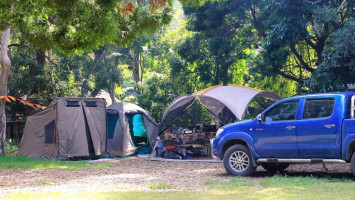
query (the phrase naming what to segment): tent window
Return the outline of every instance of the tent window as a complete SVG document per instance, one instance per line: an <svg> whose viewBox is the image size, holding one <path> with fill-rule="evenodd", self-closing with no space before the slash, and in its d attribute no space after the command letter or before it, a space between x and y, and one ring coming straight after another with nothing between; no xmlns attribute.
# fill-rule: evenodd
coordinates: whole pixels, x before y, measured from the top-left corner
<svg viewBox="0 0 355 200"><path fill-rule="evenodd" d="M117 122L118 122L119 116L118 114L108 114L107 117L107 122L108 128L107 126L108 135L108 139L113 139L114 137L115 130Z"/></svg>
<svg viewBox="0 0 355 200"><path fill-rule="evenodd" d="M97 102L95 101L85 101L86 107L97 107Z"/></svg>
<svg viewBox="0 0 355 200"><path fill-rule="evenodd" d="M55 126L55 122L54 120L52 121L48 124L45 127L45 143L51 143L49 144L56 143L55 130L54 131Z"/></svg>
<svg viewBox="0 0 355 200"><path fill-rule="evenodd" d="M80 105L78 101L67 101L67 103L66 107L79 107Z"/></svg>

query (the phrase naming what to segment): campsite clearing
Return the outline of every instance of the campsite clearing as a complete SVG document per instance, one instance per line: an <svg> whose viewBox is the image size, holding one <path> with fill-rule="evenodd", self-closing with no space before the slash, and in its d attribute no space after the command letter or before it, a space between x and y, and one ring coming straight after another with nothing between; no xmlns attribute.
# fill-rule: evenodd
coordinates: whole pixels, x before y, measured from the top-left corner
<svg viewBox="0 0 355 200"><path fill-rule="evenodd" d="M165 199L194 198L206 195L210 198L227 198L232 195L243 197L266 198L266 197L301 198L301 192L307 194L306 199L311 199L321 193L327 198L333 197L335 191L344 198L355 197L355 191L350 189L355 187L355 183L349 170L349 165L331 164L327 165L329 172L324 170L322 164L306 165L292 165L286 170L286 174L271 176L259 166L253 177L241 178L228 176L221 163L173 162L160 162L148 161L147 158L131 157L133 158L109 159L93 162L97 164L110 164L115 166L111 168L100 168L73 170L0 170L0 199L4 197L25 199L30 198L64 198L70 196L76 198L93 198L99 196L104 199L120 198L129 199L148 199L152 198ZM160 191L166 191L162 197ZM251 191L260 191L255 193Z"/></svg>

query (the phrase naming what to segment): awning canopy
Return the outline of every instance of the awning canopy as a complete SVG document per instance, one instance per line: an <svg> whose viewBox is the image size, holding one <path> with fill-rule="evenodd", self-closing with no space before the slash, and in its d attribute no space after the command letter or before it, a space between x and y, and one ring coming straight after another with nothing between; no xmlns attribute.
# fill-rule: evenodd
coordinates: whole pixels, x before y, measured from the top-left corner
<svg viewBox="0 0 355 200"><path fill-rule="evenodd" d="M232 85L224 86L220 85L204 89L193 94L180 96L173 101L164 112L163 117L159 126L159 135L175 121L189 108L197 101L198 101L215 117L223 124L229 123L242 120L244 114L248 105L255 97L259 96L276 102L282 98L274 92L262 91L244 86Z"/></svg>

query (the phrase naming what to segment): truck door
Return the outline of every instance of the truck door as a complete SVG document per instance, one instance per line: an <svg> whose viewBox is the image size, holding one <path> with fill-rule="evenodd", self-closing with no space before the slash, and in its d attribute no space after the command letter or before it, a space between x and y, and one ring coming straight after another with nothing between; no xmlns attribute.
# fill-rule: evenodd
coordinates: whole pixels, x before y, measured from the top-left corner
<svg viewBox="0 0 355 200"><path fill-rule="evenodd" d="M302 114L302 118L297 126L297 134L299 153L299 157L318 158L340 158L341 120L341 113L342 107L340 99L337 101L333 98L307 98L305 101Z"/></svg>
<svg viewBox="0 0 355 200"><path fill-rule="evenodd" d="M264 113L263 118L263 122L258 124L255 130L254 146L255 146L256 153L262 157L268 157L291 158L297 156L298 152L297 149L296 126L295 126L299 100L289 101L280 103L275 106L269 110Z"/></svg>

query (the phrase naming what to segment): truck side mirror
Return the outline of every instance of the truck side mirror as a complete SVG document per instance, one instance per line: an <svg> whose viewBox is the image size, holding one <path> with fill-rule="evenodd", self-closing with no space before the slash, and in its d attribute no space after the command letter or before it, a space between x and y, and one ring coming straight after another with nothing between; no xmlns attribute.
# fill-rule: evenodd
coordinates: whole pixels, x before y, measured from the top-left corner
<svg viewBox="0 0 355 200"><path fill-rule="evenodd" d="M262 116L263 115L259 114L257 115L257 119L259 123L262 123Z"/></svg>

